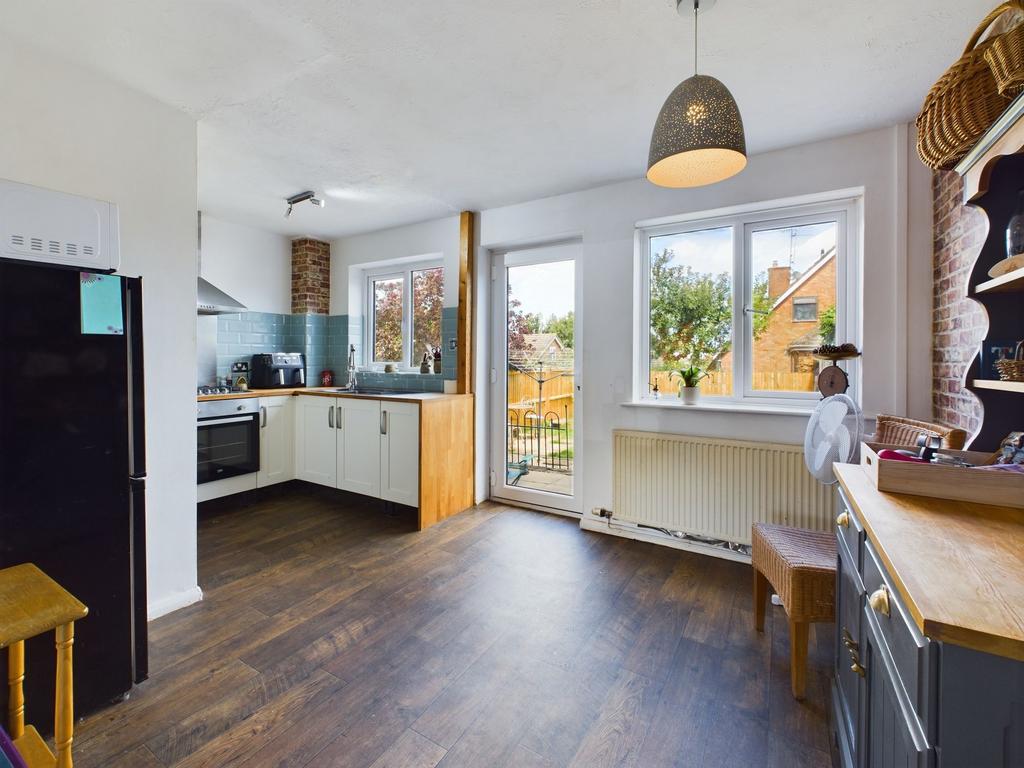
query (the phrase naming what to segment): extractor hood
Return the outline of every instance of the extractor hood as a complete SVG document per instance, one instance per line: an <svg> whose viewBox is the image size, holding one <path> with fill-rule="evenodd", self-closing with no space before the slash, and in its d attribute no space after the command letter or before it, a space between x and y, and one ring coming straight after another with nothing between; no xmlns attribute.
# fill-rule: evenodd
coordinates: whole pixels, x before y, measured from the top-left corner
<svg viewBox="0 0 1024 768"><path fill-rule="evenodd" d="M200 276L198 282L198 292L197 311L199 315L214 315L246 312L247 308L235 299Z"/></svg>

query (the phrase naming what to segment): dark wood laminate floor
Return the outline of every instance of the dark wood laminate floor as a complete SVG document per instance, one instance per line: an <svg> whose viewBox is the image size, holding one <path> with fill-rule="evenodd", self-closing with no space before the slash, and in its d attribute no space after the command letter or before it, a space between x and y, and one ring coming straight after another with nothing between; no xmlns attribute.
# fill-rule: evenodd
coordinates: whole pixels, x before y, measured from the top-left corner
<svg viewBox="0 0 1024 768"><path fill-rule="evenodd" d="M282 768L286 766L401 768L566 768L702 766L830 766L826 716L829 629L818 625L813 632L808 702L799 704L789 694L787 633L782 609L770 609L765 635L753 632L749 566L579 530L575 520L487 504L419 534L403 514L387 514L379 505L300 486L269 499L222 503L218 515L201 517L199 538L202 602L151 624L151 676L128 700L84 720L75 733L76 768Z"/></svg>

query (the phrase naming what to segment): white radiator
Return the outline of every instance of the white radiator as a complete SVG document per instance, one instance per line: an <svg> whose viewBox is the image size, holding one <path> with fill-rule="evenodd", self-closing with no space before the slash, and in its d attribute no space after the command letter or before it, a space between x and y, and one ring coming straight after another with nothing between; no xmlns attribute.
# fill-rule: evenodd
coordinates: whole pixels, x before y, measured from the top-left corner
<svg viewBox="0 0 1024 768"><path fill-rule="evenodd" d="M805 469L802 446L761 442L750 442L616 429L614 436L613 520L750 545L752 522L767 522L828 531L834 514L833 489L816 481Z"/></svg>

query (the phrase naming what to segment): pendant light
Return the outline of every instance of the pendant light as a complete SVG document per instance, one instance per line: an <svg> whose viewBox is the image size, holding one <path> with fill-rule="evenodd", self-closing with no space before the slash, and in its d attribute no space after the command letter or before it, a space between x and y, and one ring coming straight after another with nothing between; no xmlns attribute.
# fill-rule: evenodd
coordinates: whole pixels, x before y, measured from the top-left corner
<svg viewBox="0 0 1024 768"><path fill-rule="evenodd" d="M714 77L697 73L698 16L709 9L715 0L676 0L679 13L688 13L688 6L692 1L694 20L694 75L678 85L667 98L658 116L651 139L647 176L649 181L659 186L675 188L696 187L715 183L739 173L747 164L745 137L740 113L734 98L724 84Z"/></svg>

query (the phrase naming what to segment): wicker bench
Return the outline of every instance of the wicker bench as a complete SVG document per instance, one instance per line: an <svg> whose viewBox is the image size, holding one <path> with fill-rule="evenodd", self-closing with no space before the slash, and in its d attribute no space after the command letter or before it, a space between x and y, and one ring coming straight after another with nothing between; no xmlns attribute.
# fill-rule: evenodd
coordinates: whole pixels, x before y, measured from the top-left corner
<svg viewBox="0 0 1024 768"><path fill-rule="evenodd" d="M766 606L770 585L779 596L789 621L790 639L791 687L794 698L803 699L805 695L809 624L813 622L833 622L835 617L836 540L832 533L756 523L752 528L752 561L754 580L755 629L763 632Z"/></svg>
<svg viewBox="0 0 1024 768"><path fill-rule="evenodd" d="M914 447L919 436L925 434L940 438L942 448L954 450L963 450L968 436L967 432L961 429L887 414L879 414L876 419L876 430L874 435L868 439L872 442L890 445L898 445Z"/></svg>

